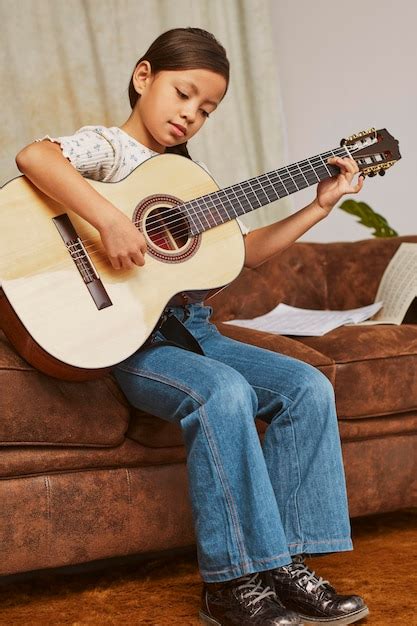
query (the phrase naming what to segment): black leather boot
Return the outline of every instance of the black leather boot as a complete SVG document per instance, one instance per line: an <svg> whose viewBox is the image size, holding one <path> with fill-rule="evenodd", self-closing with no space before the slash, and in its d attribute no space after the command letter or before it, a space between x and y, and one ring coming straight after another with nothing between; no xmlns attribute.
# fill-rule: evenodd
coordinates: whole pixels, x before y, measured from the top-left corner
<svg viewBox="0 0 417 626"><path fill-rule="evenodd" d="M300 619L307 624L312 623L330 626L335 625L339 626L353 623L365 617L369 612L362 598L356 595L339 595L331 585L313 572L306 566L302 555L293 556L293 562L288 565L265 572L263 576L265 583L270 585L286 608L296 611L300 615Z"/></svg>
<svg viewBox="0 0 417 626"><path fill-rule="evenodd" d="M202 595L202 607L199 614L202 623L212 626L303 626L297 614L285 608L270 588L264 585L262 578L259 573L255 573L223 583L204 584Z"/></svg>

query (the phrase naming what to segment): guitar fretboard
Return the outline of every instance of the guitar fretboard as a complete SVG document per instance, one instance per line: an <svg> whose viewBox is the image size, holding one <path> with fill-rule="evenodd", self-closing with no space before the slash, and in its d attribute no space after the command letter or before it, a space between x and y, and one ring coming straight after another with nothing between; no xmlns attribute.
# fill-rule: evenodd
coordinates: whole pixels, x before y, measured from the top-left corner
<svg viewBox="0 0 417 626"><path fill-rule="evenodd" d="M291 194L315 184L338 173L340 168L326 164L329 157L336 156L351 156L349 150L344 146L323 153L313 157L230 186L215 192L197 198L183 204L182 208L189 219L191 235L196 235Z"/></svg>

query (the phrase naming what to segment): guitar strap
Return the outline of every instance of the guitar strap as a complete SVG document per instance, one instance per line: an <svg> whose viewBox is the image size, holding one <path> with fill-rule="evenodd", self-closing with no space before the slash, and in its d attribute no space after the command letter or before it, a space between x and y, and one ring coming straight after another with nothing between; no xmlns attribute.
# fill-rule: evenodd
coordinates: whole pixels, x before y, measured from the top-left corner
<svg viewBox="0 0 417 626"><path fill-rule="evenodd" d="M145 343L143 347L151 345L156 347L162 345L172 345L176 347L197 353L204 356L204 352L199 343L178 318L170 312L164 313L159 324L154 332L158 331L165 337L164 341L151 344L154 333L152 333L151 340Z"/></svg>

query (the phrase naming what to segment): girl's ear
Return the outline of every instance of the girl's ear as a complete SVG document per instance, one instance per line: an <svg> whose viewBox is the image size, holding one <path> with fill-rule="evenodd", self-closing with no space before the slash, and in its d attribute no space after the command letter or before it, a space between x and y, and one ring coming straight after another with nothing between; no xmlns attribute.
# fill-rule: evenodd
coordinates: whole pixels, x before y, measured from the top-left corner
<svg viewBox="0 0 417 626"><path fill-rule="evenodd" d="M136 92L141 95L144 89L152 76L152 72L150 63L145 60L139 63L136 67L133 74L133 84Z"/></svg>

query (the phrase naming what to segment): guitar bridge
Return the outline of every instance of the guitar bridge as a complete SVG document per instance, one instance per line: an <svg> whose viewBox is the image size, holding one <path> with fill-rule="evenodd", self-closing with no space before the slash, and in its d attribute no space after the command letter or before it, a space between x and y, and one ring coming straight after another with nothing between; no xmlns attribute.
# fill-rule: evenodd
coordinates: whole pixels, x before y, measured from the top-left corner
<svg viewBox="0 0 417 626"><path fill-rule="evenodd" d="M96 270L83 244L67 214L62 214L53 218L53 220L58 231L86 286L98 310L112 306L112 303Z"/></svg>

